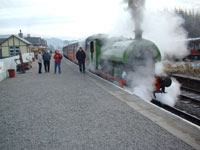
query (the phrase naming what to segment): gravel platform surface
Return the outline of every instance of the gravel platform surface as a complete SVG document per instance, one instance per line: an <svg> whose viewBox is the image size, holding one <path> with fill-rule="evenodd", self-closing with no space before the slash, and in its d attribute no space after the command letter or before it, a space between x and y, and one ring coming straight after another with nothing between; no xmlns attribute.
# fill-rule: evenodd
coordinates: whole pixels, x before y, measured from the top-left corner
<svg viewBox="0 0 200 150"><path fill-rule="evenodd" d="M37 63L33 62L33 68L24 74L17 74L15 78L7 79L0 83L0 150L192 150L193 148L148 119L126 104L107 92L106 90L100 87L90 80L88 74L83 74L79 73L78 68L71 67L64 58L61 65L62 69L62 74L54 74L52 67L50 73L37 74Z"/></svg>

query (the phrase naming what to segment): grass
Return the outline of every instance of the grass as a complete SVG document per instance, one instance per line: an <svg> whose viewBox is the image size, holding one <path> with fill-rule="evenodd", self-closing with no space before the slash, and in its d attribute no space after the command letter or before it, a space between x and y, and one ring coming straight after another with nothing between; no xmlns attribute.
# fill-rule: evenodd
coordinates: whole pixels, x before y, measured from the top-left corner
<svg viewBox="0 0 200 150"><path fill-rule="evenodd" d="M184 62L175 62L165 61L164 64L164 68L166 69L164 69L166 73L170 73L181 74L189 76L191 76L195 77L200 78L200 62L188 62L190 61Z"/></svg>

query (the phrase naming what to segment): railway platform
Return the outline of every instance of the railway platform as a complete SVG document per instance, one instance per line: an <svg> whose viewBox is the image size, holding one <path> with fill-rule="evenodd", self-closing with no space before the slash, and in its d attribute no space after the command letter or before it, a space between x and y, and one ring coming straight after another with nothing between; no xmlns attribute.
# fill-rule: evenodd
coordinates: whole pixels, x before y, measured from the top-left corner
<svg viewBox="0 0 200 150"><path fill-rule="evenodd" d="M33 68L24 74L16 74L15 78L6 79L0 83L0 149L3 150L91 150L187 150L200 149L200 128L185 121L149 103L142 100L136 96L128 93L112 85L88 72L84 74L79 73L77 66L69 61L63 58L61 66L62 74L54 74L53 69L53 62L51 62L51 68L50 73L37 74L38 67L36 62L33 63Z"/></svg>

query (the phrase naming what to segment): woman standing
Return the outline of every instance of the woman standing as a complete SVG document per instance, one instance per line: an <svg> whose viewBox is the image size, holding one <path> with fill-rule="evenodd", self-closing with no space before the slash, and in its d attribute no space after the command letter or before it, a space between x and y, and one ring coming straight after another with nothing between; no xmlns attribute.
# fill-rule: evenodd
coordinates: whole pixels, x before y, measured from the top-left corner
<svg viewBox="0 0 200 150"><path fill-rule="evenodd" d="M42 72L41 73L42 66L43 57L42 59L42 53L43 52L39 51L38 58L38 62L39 68L38 73L41 74Z"/></svg>

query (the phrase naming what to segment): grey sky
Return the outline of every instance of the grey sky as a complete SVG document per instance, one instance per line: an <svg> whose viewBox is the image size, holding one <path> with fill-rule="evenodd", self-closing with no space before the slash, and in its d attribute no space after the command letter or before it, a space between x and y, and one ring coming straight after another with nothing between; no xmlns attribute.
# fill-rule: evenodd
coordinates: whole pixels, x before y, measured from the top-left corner
<svg viewBox="0 0 200 150"><path fill-rule="evenodd" d="M55 37L66 38L74 37L74 38L87 36L91 34L102 32L107 32L111 29L113 24L117 19L117 18L124 10L122 6L121 0L50 0L52 1L46 0L1 0L0 11L0 34L17 34L21 28L25 35L26 34ZM177 8L198 9L200 5L200 0L146 0L146 9L154 10L168 8L170 9L175 7Z"/></svg>

